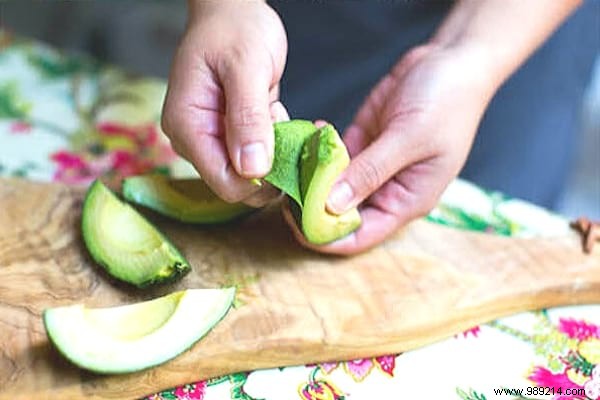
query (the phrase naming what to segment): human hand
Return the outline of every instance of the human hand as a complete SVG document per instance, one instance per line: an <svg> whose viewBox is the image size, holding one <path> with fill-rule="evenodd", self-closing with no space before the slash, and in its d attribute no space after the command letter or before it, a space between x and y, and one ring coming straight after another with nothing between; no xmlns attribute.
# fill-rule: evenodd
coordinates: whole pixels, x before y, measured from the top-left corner
<svg viewBox="0 0 600 400"><path fill-rule="evenodd" d="M452 179L457 176L465 161L482 115L497 86L497 82L490 78L474 50L444 49L430 45L415 48L404 56L392 70L375 87L345 132L343 139L352 158L351 164L338 179L329 196L327 206L329 213L340 214L358 205L362 219L362 225L356 232L338 241L318 247L307 242L297 228L288 208L283 213L299 241L306 246L321 252L339 254L353 254L367 249L379 243L409 221L426 214L435 206L439 197Z"/></svg>
<svg viewBox="0 0 600 400"><path fill-rule="evenodd" d="M249 179L263 177L270 171L274 149L273 122L288 119L286 110L278 100L280 79L284 69L287 50L287 42L284 28L277 14L263 1L201 1L191 0L188 26L175 56L162 116L162 125L175 150L194 165L202 177L217 195L229 202L244 202L252 206L260 206L279 193L268 184L258 186L251 183Z"/></svg>

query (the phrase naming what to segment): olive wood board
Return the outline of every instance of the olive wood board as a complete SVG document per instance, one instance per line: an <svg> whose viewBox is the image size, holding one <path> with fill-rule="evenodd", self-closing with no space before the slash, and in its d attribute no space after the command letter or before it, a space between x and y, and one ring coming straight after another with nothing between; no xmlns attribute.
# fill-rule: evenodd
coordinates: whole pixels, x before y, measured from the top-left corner
<svg viewBox="0 0 600 400"><path fill-rule="evenodd" d="M204 227L175 223L149 212L144 213L180 248L194 269L179 282L142 291L114 281L92 262L83 246L79 224L84 190L56 184L44 184L0 178L0 399L134 399L180 384L241 371L399 353L446 338L478 324L521 311L557 306L600 302L600 251L584 254L577 234L554 238L519 239L458 230L420 220L410 224L386 242L368 252L352 257L325 256L304 249L295 242L277 207L268 208L236 222L220 226ZM45 308L81 303L96 307L138 302L181 289L238 286L237 305L204 339L176 358L160 366L137 373L110 376L98 375L80 370L62 358L48 342L40 315Z"/></svg>

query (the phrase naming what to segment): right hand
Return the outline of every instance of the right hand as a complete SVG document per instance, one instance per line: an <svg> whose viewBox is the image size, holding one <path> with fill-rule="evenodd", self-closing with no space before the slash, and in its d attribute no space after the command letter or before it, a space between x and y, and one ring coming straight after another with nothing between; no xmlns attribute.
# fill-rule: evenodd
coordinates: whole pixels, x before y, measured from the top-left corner
<svg viewBox="0 0 600 400"><path fill-rule="evenodd" d="M256 186L249 179L264 177L271 169L274 150L273 121L288 119L286 110L278 100L280 79L283 73L287 51L287 41L284 28L277 14L265 3L259 0L251 1L220 0L216 1L189 0L190 15L187 28L174 59L162 116L162 126L176 152L192 163L202 177L215 193L228 202L244 202L252 206L262 206L279 193L269 185Z"/></svg>

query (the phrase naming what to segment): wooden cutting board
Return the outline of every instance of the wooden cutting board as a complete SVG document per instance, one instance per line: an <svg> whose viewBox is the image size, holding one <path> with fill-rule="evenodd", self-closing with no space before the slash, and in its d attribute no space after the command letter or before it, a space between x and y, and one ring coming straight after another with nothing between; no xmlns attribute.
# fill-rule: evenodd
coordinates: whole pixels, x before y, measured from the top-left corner
<svg viewBox="0 0 600 400"><path fill-rule="evenodd" d="M379 247L354 258L339 258L311 253L296 244L276 208L265 210L235 224L209 228L186 226L151 214L151 218L186 255L194 271L176 284L140 291L115 282L91 262L81 241L79 223L83 191L58 185L37 184L16 180L0 180L0 399L132 399L179 384L244 370L392 354L415 348L455 334L473 326L515 312L561 305L600 302L600 251L584 256L577 236L526 240L460 231L419 220ZM182 288L218 287L238 285L240 306L232 310L214 330L190 350L166 364L144 372L118 376L99 376L77 369L60 357L47 341L40 316L44 308L83 302L91 306L107 306L142 301Z"/></svg>

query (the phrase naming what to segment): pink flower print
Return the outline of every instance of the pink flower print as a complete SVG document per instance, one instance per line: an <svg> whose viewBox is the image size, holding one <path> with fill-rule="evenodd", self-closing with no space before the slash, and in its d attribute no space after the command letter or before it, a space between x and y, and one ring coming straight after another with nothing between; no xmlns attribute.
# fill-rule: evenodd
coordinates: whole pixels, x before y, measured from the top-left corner
<svg viewBox="0 0 600 400"><path fill-rule="evenodd" d="M360 382L370 373L374 366L373 359L358 359L356 360L348 361L344 363L344 368L346 372L350 374L355 381Z"/></svg>
<svg viewBox="0 0 600 400"><path fill-rule="evenodd" d="M97 130L101 135L108 136L122 136L127 137L135 141L138 136L137 129L130 127L126 125L114 122L101 122L95 125Z"/></svg>
<svg viewBox="0 0 600 400"><path fill-rule="evenodd" d="M327 374L329 374L339 366L339 363L335 362L324 362L326 363L319 364L319 366L321 369L321 370Z"/></svg>
<svg viewBox="0 0 600 400"><path fill-rule="evenodd" d="M22 121L18 121L12 123L9 128L9 132L13 134L26 134L30 133L31 129L31 125L29 123Z"/></svg>
<svg viewBox="0 0 600 400"><path fill-rule="evenodd" d="M469 329L465 330L462 334L464 338L466 338L470 335L471 335L475 338L477 337L481 330L479 326L476 326Z"/></svg>
<svg viewBox="0 0 600 400"><path fill-rule="evenodd" d="M539 387L550 387L563 392L568 388L571 389L580 389L583 387L570 380L566 373L555 374L543 367L536 367L528 379L533 382ZM572 400L577 398L570 396L567 397L558 395L553 399L558 400Z"/></svg>
<svg viewBox="0 0 600 400"><path fill-rule="evenodd" d="M395 355L388 355L386 356L376 357L375 360L376 365L385 373L392 377L394 376L395 361L396 357Z"/></svg>
<svg viewBox="0 0 600 400"><path fill-rule="evenodd" d="M82 157L77 154L72 153L67 151L60 151L51 155L51 159L59 164L62 168L67 169L72 169L85 168L86 164Z"/></svg>
<svg viewBox="0 0 600 400"><path fill-rule="evenodd" d="M53 180L63 182L69 184L89 184L94 178L93 172L91 167L85 159L79 155L65 151L60 151L51 155L51 159L59 165L54 175Z"/></svg>
<svg viewBox="0 0 600 400"><path fill-rule="evenodd" d="M202 381L192 384L181 386L175 389L174 394L178 400L200 400L204 399L205 395L206 383Z"/></svg>
<svg viewBox="0 0 600 400"><path fill-rule="evenodd" d="M558 329L561 332L565 334L570 338L575 338L579 340L579 341L583 341L591 337L600 338L600 327L596 325L588 323L584 321L571 319L561 318L559 322Z"/></svg>
<svg viewBox="0 0 600 400"><path fill-rule="evenodd" d="M139 147L143 148L155 146L158 141L158 132L155 124L150 124L139 126L129 126L114 122L101 122L96 125L96 129L102 136L113 137L125 137L129 139Z"/></svg>
<svg viewBox="0 0 600 400"><path fill-rule="evenodd" d="M325 374L329 374L335 370L342 363L345 371L345 372L352 376L355 381L362 381L372 370L375 365L383 372L388 375L393 377L393 371L394 373L396 355L387 355L369 359L359 359L340 363L334 362L326 362L317 365ZM309 364L307 367L315 366Z"/></svg>
<svg viewBox="0 0 600 400"><path fill-rule="evenodd" d="M112 153L112 170L118 173L119 176L124 177L141 174L153 168L153 165L150 161L138 158L132 153L125 151L118 150Z"/></svg>
<svg viewBox="0 0 600 400"><path fill-rule="evenodd" d="M344 400L345 396L343 392L334 385L334 384L322 379L318 380L312 380L304 385L301 384L298 390L300 397L304 400Z"/></svg>

